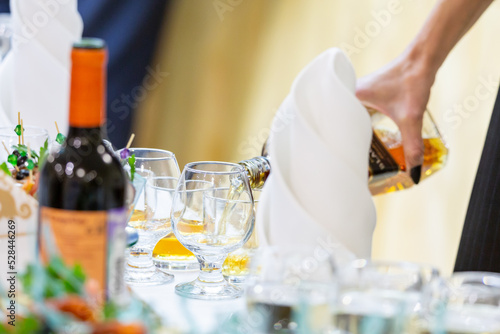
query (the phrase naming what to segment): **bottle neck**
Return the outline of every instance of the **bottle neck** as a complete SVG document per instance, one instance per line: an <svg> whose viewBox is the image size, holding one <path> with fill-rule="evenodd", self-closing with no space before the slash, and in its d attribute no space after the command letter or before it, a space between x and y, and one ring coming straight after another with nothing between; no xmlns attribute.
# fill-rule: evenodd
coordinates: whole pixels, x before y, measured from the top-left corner
<svg viewBox="0 0 500 334"><path fill-rule="evenodd" d="M245 167L251 188L254 189L261 189L263 186L269 175L271 170L271 166L270 162L268 158L263 156L259 156L261 157L257 157L239 162L239 164Z"/></svg>
<svg viewBox="0 0 500 334"><path fill-rule="evenodd" d="M72 61L69 120L70 127L84 132L97 128L102 128L105 122L106 114L105 108L106 76L106 48L80 48L74 47L71 56Z"/></svg>

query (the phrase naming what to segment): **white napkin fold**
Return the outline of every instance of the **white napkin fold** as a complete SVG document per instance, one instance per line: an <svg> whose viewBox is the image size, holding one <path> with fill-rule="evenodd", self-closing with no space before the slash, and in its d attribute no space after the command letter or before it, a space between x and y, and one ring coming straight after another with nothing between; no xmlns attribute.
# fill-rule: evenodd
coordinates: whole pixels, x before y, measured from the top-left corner
<svg viewBox="0 0 500 334"><path fill-rule="evenodd" d="M376 212L368 186L368 157L372 134L370 118L366 110L355 96L355 72L349 60L340 49L329 49L311 62L296 78L289 94L282 104L273 122L270 140L271 174L265 185L259 206L257 221L260 240L265 244L276 245L289 245L306 244L335 254L338 260L349 260L355 257L369 258L371 254L371 242L376 220Z"/></svg>
<svg viewBox="0 0 500 334"><path fill-rule="evenodd" d="M83 27L83 22L77 10L77 0L55 0L51 1L35 0L11 0L12 23L14 35L13 40L13 48L8 56L0 65L0 76L1 86L11 88L0 95L0 115L0 120L10 119L10 123L17 123L17 111L21 112L25 124L34 125L48 129L50 134L54 128L54 121L57 121L61 132L66 133L68 125L68 111L70 76L70 55L72 44L81 38Z"/></svg>

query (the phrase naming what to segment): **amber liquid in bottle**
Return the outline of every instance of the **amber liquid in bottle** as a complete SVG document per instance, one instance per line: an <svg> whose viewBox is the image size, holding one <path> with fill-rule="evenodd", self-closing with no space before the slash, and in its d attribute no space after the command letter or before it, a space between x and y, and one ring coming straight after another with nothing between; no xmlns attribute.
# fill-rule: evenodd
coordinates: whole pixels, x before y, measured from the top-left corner
<svg viewBox="0 0 500 334"><path fill-rule="evenodd" d="M395 123L386 116L372 109L368 109L372 119L373 137L369 157L369 187L372 195L382 194L406 189L412 187L414 183L407 172L406 164L404 156L404 149L402 144L401 135ZM448 154L448 150L429 112L424 113L424 121L422 133L424 148L424 160L422 166L422 171L421 180L424 180L436 172L443 168L446 163Z"/></svg>

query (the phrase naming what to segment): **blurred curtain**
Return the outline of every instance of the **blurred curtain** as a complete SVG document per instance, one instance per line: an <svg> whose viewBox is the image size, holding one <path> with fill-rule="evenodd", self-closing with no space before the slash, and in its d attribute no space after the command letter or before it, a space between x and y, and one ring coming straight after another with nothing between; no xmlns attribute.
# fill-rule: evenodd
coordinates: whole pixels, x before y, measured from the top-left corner
<svg viewBox="0 0 500 334"><path fill-rule="evenodd" d="M151 66L170 74L149 89L136 118L137 145L169 149L177 154L181 167L188 161L211 160L237 161L257 155L268 134L272 117L287 93L293 79L303 67L319 53L332 46L339 46L347 51L359 76L369 73L397 56L420 28L435 2L430 0L413 1L409 0L243 0L177 1L173 5L163 31L159 53ZM438 74L429 106L450 148L448 164L445 169L420 185L407 191L376 197L378 220L374 243L374 258L415 261L437 265L446 275L452 269L469 198L497 88L500 69L500 46L498 42L500 5L495 2L488 12L454 50ZM311 166L311 173L320 166Z"/></svg>
<svg viewBox="0 0 500 334"><path fill-rule="evenodd" d="M148 66L154 54L167 5L170 1L164 0L152 0L139 2L132 0L79 0L78 9L84 22L83 37L97 37L105 40L108 48L107 116L107 132L109 140L117 147L124 147L129 139L133 116L140 101L144 77L149 75Z"/></svg>

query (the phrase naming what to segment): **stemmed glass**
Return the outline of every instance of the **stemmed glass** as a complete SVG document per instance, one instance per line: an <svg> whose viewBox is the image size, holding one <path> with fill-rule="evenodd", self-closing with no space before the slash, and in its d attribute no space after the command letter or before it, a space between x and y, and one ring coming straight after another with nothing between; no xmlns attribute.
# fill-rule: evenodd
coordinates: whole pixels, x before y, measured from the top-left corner
<svg viewBox="0 0 500 334"><path fill-rule="evenodd" d="M198 278L192 282L176 285L175 290L179 295L191 298L216 300L236 298L242 295L242 289L226 282L222 274L222 264L229 253L241 247L250 238L254 225L254 203L252 194L244 168L236 164L221 162L195 162L186 165L179 180L172 206L171 220L174 233L178 240L188 249L194 253L199 262L201 271Z"/></svg>
<svg viewBox="0 0 500 334"><path fill-rule="evenodd" d="M423 303L423 315L419 320L417 327L418 333L500 333L500 274L484 272L460 272L453 274L450 278L435 281L425 292L425 299Z"/></svg>
<svg viewBox="0 0 500 334"><path fill-rule="evenodd" d="M306 246L295 245L293 246L268 247L258 251L251 261L250 270L250 275L247 280L246 294L250 321L246 322L246 332L257 333L328 333L332 329L331 318L331 307L335 300L337 289L336 271L333 256L327 252L320 249Z"/></svg>
<svg viewBox="0 0 500 334"><path fill-rule="evenodd" d="M128 224L131 228L135 228L139 235L139 240L129 251L128 261L125 270L125 281L130 285L159 285L173 281L173 276L156 268L152 258L152 251L157 241L163 236L167 235L171 228L168 222L170 213L171 197L167 196L172 184L160 178L171 178L176 181L180 173L175 156L172 152L158 149L140 148L130 148L130 154L135 156L135 176L146 178L146 186L140 195ZM124 159L121 161L130 174L131 169L128 163L128 159Z"/></svg>
<svg viewBox="0 0 500 334"><path fill-rule="evenodd" d="M438 271L431 267L405 262L380 262L364 260L356 260L349 265L339 270L339 278L340 284L338 297L334 313L334 324L337 330L353 333L368 334L375 334L379 333L390 334L406 333L409 329L421 304L422 293L428 284L438 278Z"/></svg>

